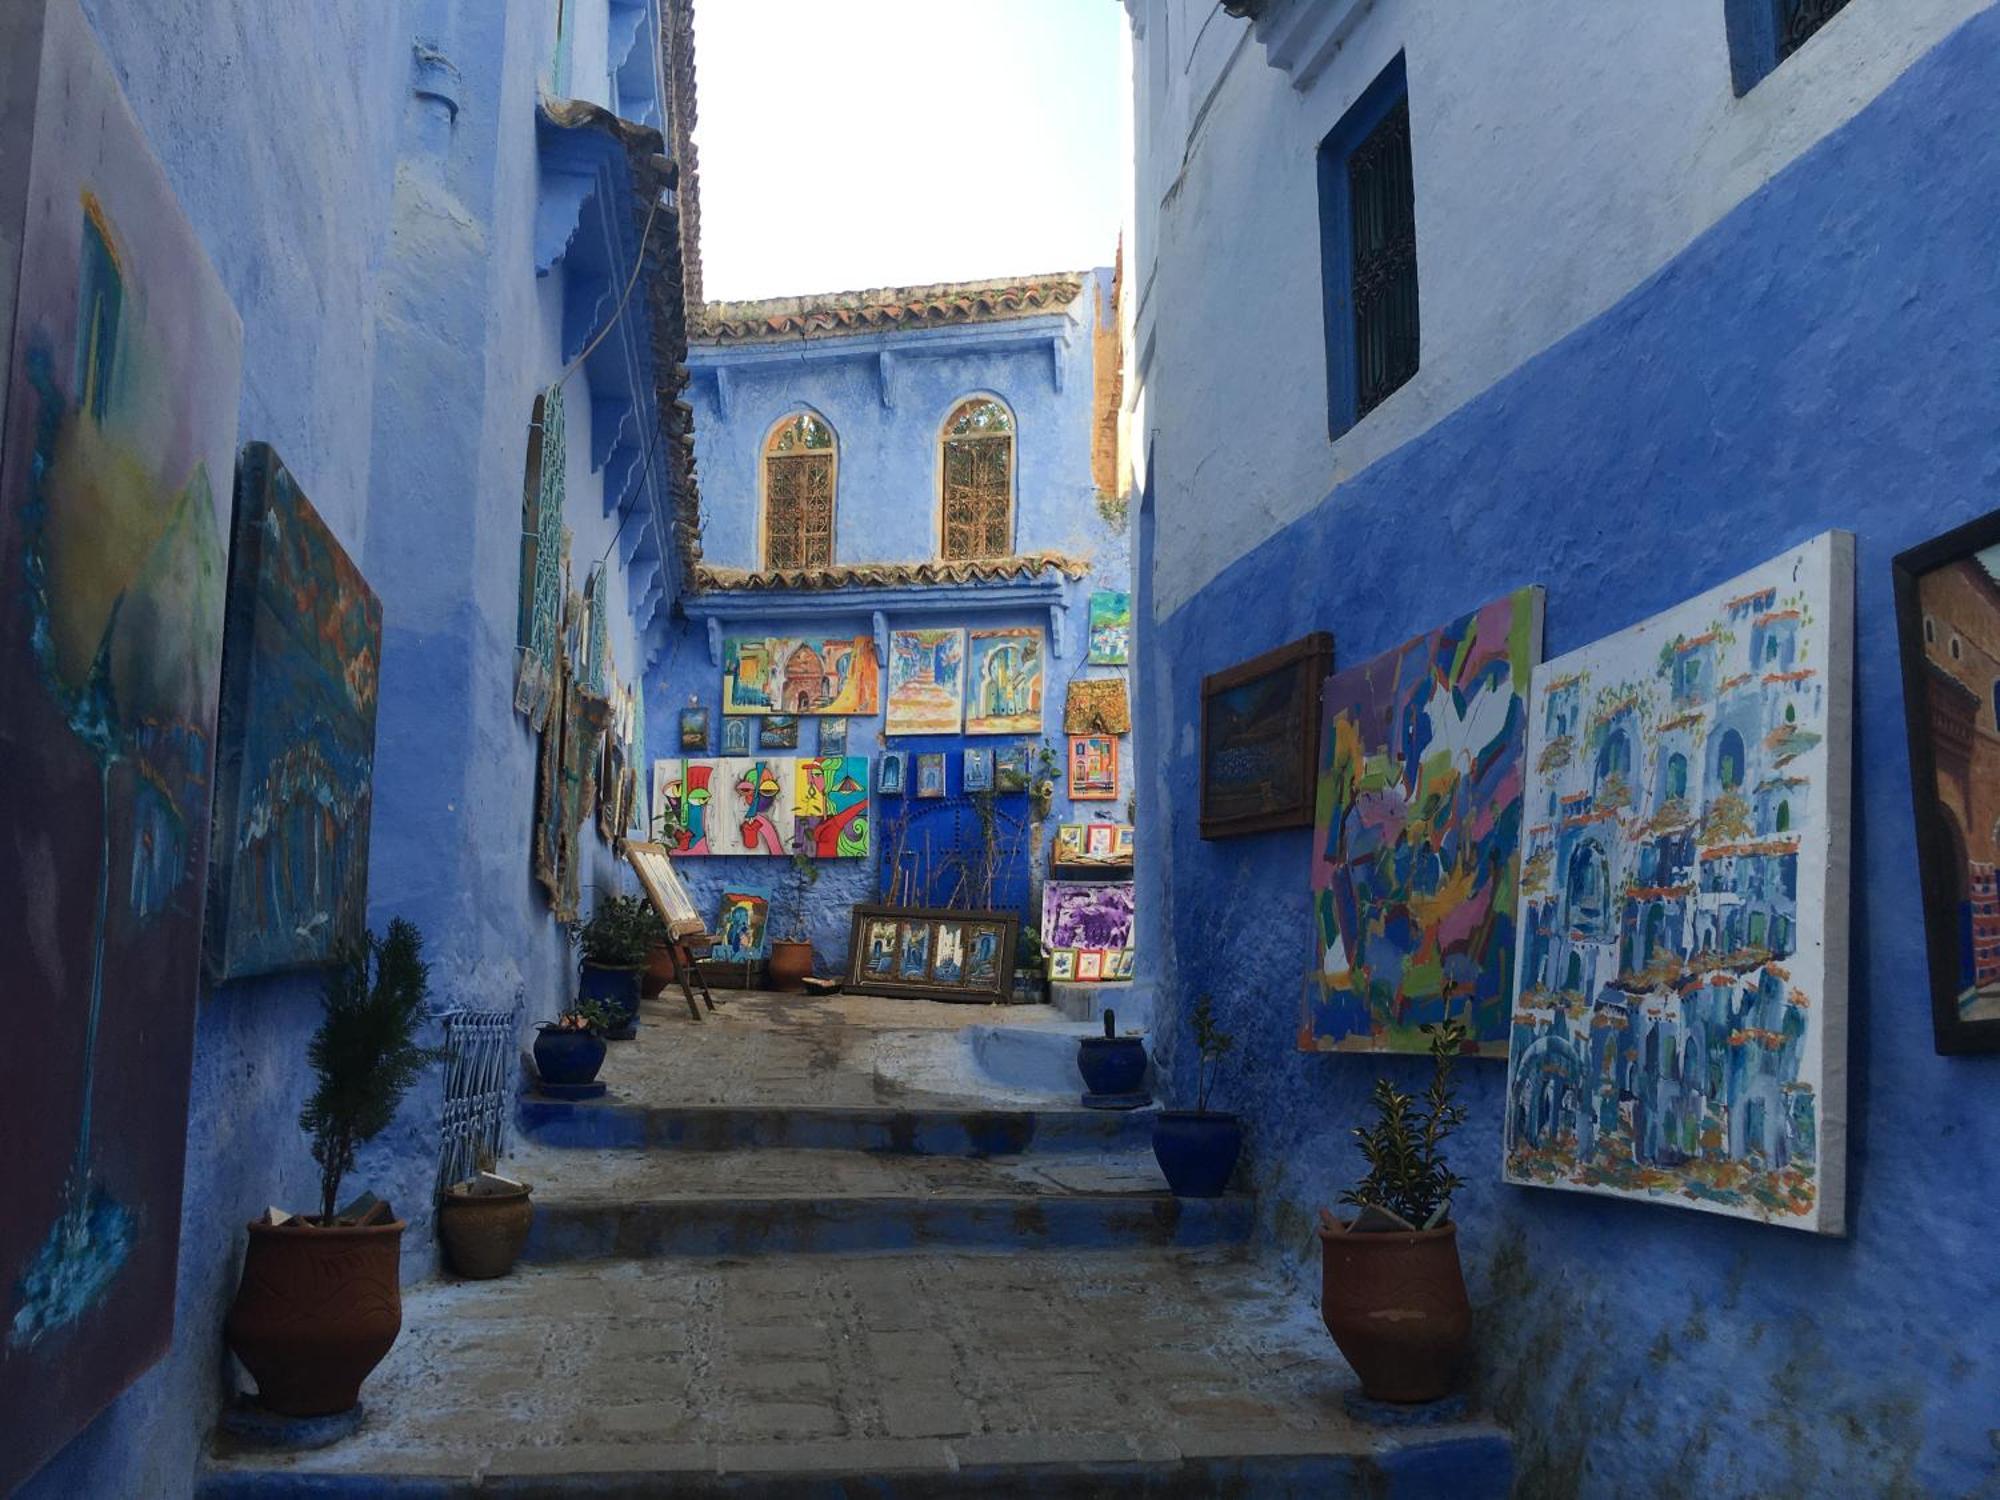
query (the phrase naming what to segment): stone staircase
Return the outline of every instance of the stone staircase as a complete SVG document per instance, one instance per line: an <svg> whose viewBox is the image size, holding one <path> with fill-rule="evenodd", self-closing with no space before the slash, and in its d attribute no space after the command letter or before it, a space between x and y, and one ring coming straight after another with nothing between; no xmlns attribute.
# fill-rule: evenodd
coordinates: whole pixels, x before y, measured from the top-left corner
<svg viewBox="0 0 2000 1500"><path fill-rule="evenodd" d="M1478 1421L1382 1430L1352 1421L1342 1403L1352 1380L1307 1299L1276 1285L1246 1256L1252 1201L1173 1199L1150 1156L1150 1115L1087 1112L1067 1103L912 1090L880 1069L901 1044L880 1025L818 1027L800 1007L802 1050L770 1034L775 1007L733 997L708 1032L649 1011L639 1044L615 1052L608 1098L576 1103L524 1099L510 1172L536 1184L537 1221L521 1269L501 1282L435 1282L407 1295L404 1337L364 1390L368 1414L358 1435L312 1453L218 1452L202 1495L960 1496L1502 1496L1512 1460L1506 1435ZM731 1022L742 1021L755 1075L711 1086ZM688 1044L674 1065L633 1050Z"/></svg>

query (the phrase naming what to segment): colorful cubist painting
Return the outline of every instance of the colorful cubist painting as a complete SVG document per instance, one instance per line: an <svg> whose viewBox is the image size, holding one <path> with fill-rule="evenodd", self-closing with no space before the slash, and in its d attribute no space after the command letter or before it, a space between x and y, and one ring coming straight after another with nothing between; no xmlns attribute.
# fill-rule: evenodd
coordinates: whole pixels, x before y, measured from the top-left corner
<svg viewBox="0 0 2000 1500"><path fill-rule="evenodd" d="M1505 1119L1505 1177L1512 1182L1611 1194L1836 1234L1844 1211L1845 1015L1853 603L1852 537L1830 532L1725 585L1539 668L1531 691L1521 918Z"/></svg>
<svg viewBox="0 0 2000 1500"><path fill-rule="evenodd" d="M654 798L656 834L672 856L789 856L796 828L794 759L754 758L663 760L654 762Z"/></svg>
<svg viewBox="0 0 2000 1500"><path fill-rule="evenodd" d="M959 733L962 725L965 684L966 632L962 629L919 629L891 631L885 733L891 735Z"/></svg>
<svg viewBox="0 0 2000 1500"><path fill-rule="evenodd" d="M969 637L965 729L967 735L1039 733L1043 726L1043 711L1045 654L1042 633L1038 627L971 630Z"/></svg>
<svg viewBox="0 0 2000 1500"><path fill-rule="evenodd" d="M723 643L723 710L724 714L873 715L879 708L879 673L873 639L865 635L852 638L810 638L725 637Z"/></svg>
<svg viewBox="0 0 2000 1500"><path fill-rule="evenodd" d="M242 337L240 323L74 0L24 1L4 26L25 86L7 100L15 128L0 156L0 203L20 235L0 234L5 352L0 477L0 805L11 853L0 861L0 901L17 937L8 945L6 992L33 1041L0 1057L0 1140L7 1143L7 1203L0 1215L0 1493L13 1489L167 1349L171 1333L210 828Z"/></svg>
<svg viewBox="0 0 2000 1500"><path fill-rule="evenodd" d="M769 888L761 885L733 884L724 886L719 900L716 932L719 938L709 957L726 962L752 962L767 959L769 952L768 916L771 894Z"/></svg>
<svg viewBox="0 0 2000 1500"><path fill-rule="evenodd" d="M1089 598L1087 663L1105 665L1125 665L1130 661L1131 597L1127 591L1096 591Z"/></svg>
<svg viewBox="0 0 2000 1500"><path fill-rule="evenodd" d="M225 980L328 962L342 943L359 939L364 931L368 843L382 618L380 603L274 451L255 442L244 448L239 465L227 607L207 959L214 977Z"/></svg>
<svg viewBox="0 0 2000 1500"><path fill-rule="evenodd" d="M1543 591L1528 587L1325 680L1312 866L1313 967L1297 1039L1302 1050L1425 1051L1431 1043L1422 1026L1454 1019L1467 1027L1467 1048L1497 1059L1506 1055L1512 992L1529 678L1541 648Z"/></svg>
<svg viewBox="0 0 2000 1500"><path fill-rule="evenodd" d="M869 762L865 756L819 756L796 760L796 786L793 807L801 849L813 858L865 857L870 851L871 810L869 788Z"/></svg>

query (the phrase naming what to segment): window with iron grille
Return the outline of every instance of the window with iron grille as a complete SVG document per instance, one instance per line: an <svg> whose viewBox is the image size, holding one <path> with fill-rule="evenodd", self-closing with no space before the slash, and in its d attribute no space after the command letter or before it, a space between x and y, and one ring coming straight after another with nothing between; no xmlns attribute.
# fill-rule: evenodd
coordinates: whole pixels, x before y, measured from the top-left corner
<svg viewBox="0 0 2000 1500"><path fill-rule="evenodd" d="M1850 0L1725 0L1725 17L1734 88L1739 96L1748 91L1809 41L1848 4Z"/></svg>
<svg viewBox="0 0 2000 1500"><path fill-rule="evenodd" d="M980 397L965 401L954 410L944 427L942 465L942 556L949 561L1007 556L1012 550L1014 447L1014 423L1010 411L996 399Z"/></svg>
<svg viewBox="0 0 2000 1500"><path fill-rule="evenodd" d="M1337 438L1409 380L1419 368L1419 294L1410 120L1403 60L1400 54L1363 94L1318 149L1325 326L1328 355L1329 433Z"/></svg>
<svg viewBox="0 0 2000 1500"><path fill-rule="evenodd" d="M765 453L764 562L769 568L810 568L831 565L837 448L831 428L811 412L799 412L783 420L768 438Z"/></svg>

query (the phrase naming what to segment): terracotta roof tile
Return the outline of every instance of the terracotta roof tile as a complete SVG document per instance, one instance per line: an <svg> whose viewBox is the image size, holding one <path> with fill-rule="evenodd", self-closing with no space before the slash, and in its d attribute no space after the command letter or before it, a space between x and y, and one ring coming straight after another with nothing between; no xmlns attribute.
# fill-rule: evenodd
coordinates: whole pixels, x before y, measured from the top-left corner
<svg viewBox="0 0 2000 1500"><path fill-rule="evenodd" d="M1087 273L1067 272L1046 275L705 304L696 337L707 343L734 344L792 338L833 337L877 331L979 323L1062 312L1082 294Z"/></svg>
<svg viewBox="0 0 2000 1500"><path fill-rule="evenodd" d="M829 590L838 588L1019 581L1034 579L1051 570L1075 580L1087 575L1089 562L1054 551L968 561L930 561L913 563L837 564L821 568L745 570L697 564L693 572L697 591Z"/></svg>

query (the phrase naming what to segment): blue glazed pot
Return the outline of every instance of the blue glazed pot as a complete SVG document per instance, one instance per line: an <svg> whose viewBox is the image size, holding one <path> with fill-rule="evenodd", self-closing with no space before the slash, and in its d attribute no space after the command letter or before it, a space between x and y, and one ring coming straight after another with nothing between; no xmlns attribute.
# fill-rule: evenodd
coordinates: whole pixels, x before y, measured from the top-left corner
<svg viewBox="0 0 2000 1500"><path fill-rule="evenodd" d="M1143 1039L1134 1037L1086 1037L1079 1040L1077 1063L1088 1090L1095 1094L1129 1094L1140 1089L1146 1069L1147 1059Z"/></svg>
<svg viewBox="0 0 2000 1500"><path fill-rule="evenodd" d="M589 1083L594 1080L606 1056L607 1048L604 1039L589 1032L551 1030L539 1031L533 1045L533 1054L539 1075L545 1083L569 1086Z"/></svg>
<svg viewBox="0 0 2000 1500"><path fill-rule="evenodd" d="M578 993L580 999L593 1000L624 1016L627 1021L636 1019L639 1009L641 990L645 972L644 965L628 967L608 967L586 961L581 966Z"/></svg>
<svg viewBox="0 0 2000 1500"><path fill-rule="evenodd" d="M1229 1112L1163 1111L1156 1118L1153 1134L1154 1154L1175 1196L1210 1198L1224 1194L1242 1148L1242 1130L1237 1116Z"/></svg>

